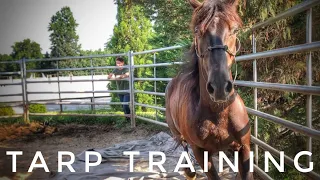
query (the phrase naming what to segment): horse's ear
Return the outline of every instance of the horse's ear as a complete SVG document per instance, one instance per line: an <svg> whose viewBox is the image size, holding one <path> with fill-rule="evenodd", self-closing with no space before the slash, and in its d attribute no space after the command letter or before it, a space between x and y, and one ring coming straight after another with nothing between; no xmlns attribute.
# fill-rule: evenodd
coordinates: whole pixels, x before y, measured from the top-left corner
<svg viewBox="0 0 320 180"><path fill-rule="evenodd" d="M195 9L201 5L201 3L197 0L189 0L190 5Z"/></svg>

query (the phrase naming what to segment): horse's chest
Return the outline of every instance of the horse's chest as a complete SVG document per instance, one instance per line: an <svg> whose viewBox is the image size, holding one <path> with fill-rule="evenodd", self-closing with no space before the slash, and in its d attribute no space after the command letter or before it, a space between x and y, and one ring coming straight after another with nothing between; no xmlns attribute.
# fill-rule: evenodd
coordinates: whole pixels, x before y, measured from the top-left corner
<svg viewBox="0 0 320 180"><path fill-rule="evenodd" d="M231 137L228 130L228 119L218 119L217 121L207 120L203 120L199 122L196 126L193 126L193 131L196 131L195 136L193 142L197 144L199 146L203 148L208 148L213 149L213 147L218 148L218 146L220 150L220 147L226 146L230 143L231 143L233 138L229 138Z"/></svg>
<svg viewBox="0 0 320 180"><path fill-rule="evenodd" d="M224 138L222 137L228 136L227 126L227 122L224 122L227 120L223 120L222 119L223 123L216 123L210 120L205 120L199 124L198 133L199 138L202 140L204 140L211 136L217 138L217 139Z"/></svg>

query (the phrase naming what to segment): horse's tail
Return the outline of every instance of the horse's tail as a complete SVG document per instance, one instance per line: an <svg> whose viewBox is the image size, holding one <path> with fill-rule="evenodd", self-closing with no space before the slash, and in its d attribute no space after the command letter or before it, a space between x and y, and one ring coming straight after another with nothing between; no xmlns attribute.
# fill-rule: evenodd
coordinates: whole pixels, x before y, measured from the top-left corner
<svg viewBox="0 0 320 180"><path fill-rule="evenodd" d="M180 139L178 139L178 138L174 136L173 138L174 138L173 148L172 146L169 150L171 152L177 151L176 150L179 146L184 145L182 143L184 142Z"/></svg>
<svg viewBox="0 0 320 180"><path fill-rule="evenodd" d="M180 146L182 145L183 141L181 139L175 138L175 143L174 150L175 150Z"/></svg>

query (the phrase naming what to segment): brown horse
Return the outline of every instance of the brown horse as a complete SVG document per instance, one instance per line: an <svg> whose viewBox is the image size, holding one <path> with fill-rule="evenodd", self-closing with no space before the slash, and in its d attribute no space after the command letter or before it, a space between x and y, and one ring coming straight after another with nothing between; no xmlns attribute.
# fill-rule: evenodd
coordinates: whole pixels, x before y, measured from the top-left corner
<svg viewBox="0 0 320 180"><path fill-rule="evenodd" d="M214 167L211 156L219 151L228 150L239 151L239 171L242 179L253 179L252 173L249 172L250 142L250 125L245 106L242 99L236 92L233 87L233 81L230 68L235 60L235 54L237 50L237 42L236 31L243 24L237 12L238 0L205 0L202 4L196 0L188 0L194 9L191 25L194 35L194 41L190 53L191 60L187 65L168 85L166 91L166 120L171 131L174 137L179 144L183 144L185 150L187 151L186 143L190 145L197 161L202 168L204 168L204 151L208 152L209 158L207 175L208 179L219 179L218 174ZM195 178L196 174L186 167L185 172L187 178Z"/></svg>

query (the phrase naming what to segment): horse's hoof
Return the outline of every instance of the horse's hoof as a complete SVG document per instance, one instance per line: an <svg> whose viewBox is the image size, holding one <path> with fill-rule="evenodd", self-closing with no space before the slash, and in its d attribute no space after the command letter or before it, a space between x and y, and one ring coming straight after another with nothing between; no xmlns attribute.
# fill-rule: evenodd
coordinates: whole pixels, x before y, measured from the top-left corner
<svg viewBox="0 0 320 180"><path fill-rule="evenodd" d="M190 177L186 176L186 180L195 180L196 178L196 176Z"/></svg>
<svg viewBox="0 0 320 180"><path fill-rule="evenodd" d="M196 178L196 173L185 173L186 179L189 180L195 180Z"/></svg>

